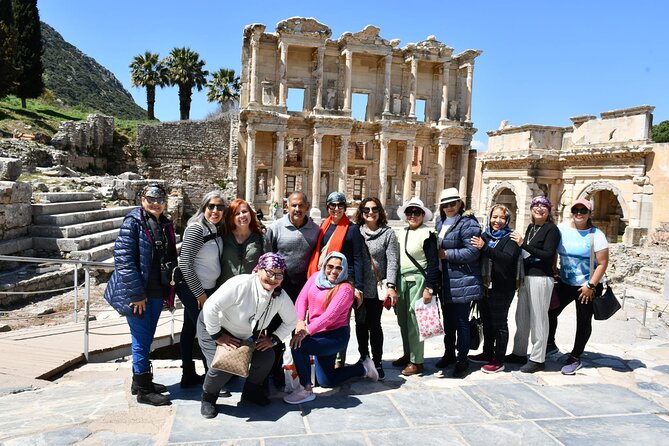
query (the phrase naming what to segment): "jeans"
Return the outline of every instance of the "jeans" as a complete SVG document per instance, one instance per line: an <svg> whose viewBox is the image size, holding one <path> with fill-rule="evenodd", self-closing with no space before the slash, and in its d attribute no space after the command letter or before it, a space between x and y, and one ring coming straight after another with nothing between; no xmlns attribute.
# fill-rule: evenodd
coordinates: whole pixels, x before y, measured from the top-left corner
<svg viewBox="0 0 669 446"><path fill-rule="evenodd" d="M347 325L331 331L316 333L303 339L300 347L292 350L293 360L300 379L300 384L304 386L310 385L311 370L310 365L310 356L315 356L315 370L318 383L323 387L334 387L346 380L355 377L361 377L365 375L365 370L361 362L351 366L345 366L335 369L335 361L337 353L348 344L350 329Z"/></svg>
<svg viewBox="0 0 669 446"><path fill-rule="evenodd" d="M138 317L134 316L127 317L127 321L130 328L133 365L133 370L134 374L143 374L151 371L149 358L151 350L151 346L161 312L165 301L161 298L148 298L146 301L146 307L143 315Z"/></svg>
<svg viewBox="0 0 669 446"><path fill-rule="evenodd" d="M455 357L455 351L457 346L457 360L461 362L466 361L469 350L470 340L469 316L471 303L454 303L450 302L443 305L444 323L444 329L445 333L444 338L445 352L444 356ZM456 343L456 332L457 334L457 345Z"/></svg>

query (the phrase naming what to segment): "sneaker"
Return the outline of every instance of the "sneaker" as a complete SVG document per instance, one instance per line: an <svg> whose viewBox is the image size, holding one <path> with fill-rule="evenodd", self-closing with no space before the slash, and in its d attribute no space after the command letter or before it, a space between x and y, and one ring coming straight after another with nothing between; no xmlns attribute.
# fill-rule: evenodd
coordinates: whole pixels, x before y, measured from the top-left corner
<svg viewBox="0 0 669 446"><path fill-rule="evenodd" d="M546 351L546 356L549 356L560 352L560 351L556 344L547 344Z"/></svg>
<svg viewBox="0 0 669 446"><path fill-rule="evenodd" d="M499 362L500 361L492 360L491 362L483 366L481 369L484 373L491 374L503 371L504 369L504 364Z"/></svg>
<svg viewBox="0 0 669 446"><path fill-rule="evenodd" d="M376 367L376 369L378 376L378 381L383 381L385 378L385 373L382 367L380 365Z"/></svg>
<svg viewBox="0 0 669 446"><path fill-rule="evenodd" d="M473 355L469 355L468 358L470 361L480 363L485 363L487 364L493 362L493 358L489 355L486 353L479 353L481 354Z"/></svg>
<svg viewBox="0 0 669 446"><path fill-rule="evenodd" d="M561 369L561 373L565 375L575 375L577 370L578 370L582 367L582 363L580 359L574 358L570 356L566 365Z"/></svg>
<svg viewBox="0 0 669 446"><path fill-rule="evenodd" d="M312 390L307 390L301 386L295 390L291 393L287 395L283 398L286 403L295 405L311 401L313 401L316 397Z"/></svg>
<svg viewBox="0 0 669 446"><path fill-rule="evenodd" d="M368 357L363 360L362 364L366 371L365 376L373 381L378 381L379 377L376 367L374 363L371 359L371 358Z"/></svg>
<svg viewBox="0 0 669 446"><path fill-rule="evenodd" d="M462 378L466 375L469 368L469 361L465 359L466 360L459 360L456 362L452 376L455 378Z"/></svg>
<svg viewBox="0 0 669 446"><path fill-rule="evenodd" d="M523 364L527 363L527 356L523 355L518 355L511 353L513 354L506 355L503 362L508 363Z"/></svg>
<svg viewBox="0 0 669 446"><path fill-rule="evenodd" d="M543 371L545 368L545 364L543 363L535 362L531 360L528 360L527 363L520 368L520 371L524 373L534 373L539 371Z"/></svg>
<svg viewBox="0 0 669 446"><path fill-rule="evenodd" d="M445 354L435 363L435 367L443 369L456 362L456 358L455 355Z"/></svg>

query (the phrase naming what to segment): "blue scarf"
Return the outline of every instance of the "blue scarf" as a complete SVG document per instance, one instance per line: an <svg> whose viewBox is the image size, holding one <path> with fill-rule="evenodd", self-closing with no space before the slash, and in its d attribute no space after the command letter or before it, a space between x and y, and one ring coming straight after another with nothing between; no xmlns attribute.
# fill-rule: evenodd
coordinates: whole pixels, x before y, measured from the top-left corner
<svg viewBox="0 0 669 446"><path fill-rule="evenodd" d="M331 289L336 285L342 282L346 281L348 274L348 265L346 257L342 253L335 251L328 253L325 259L319 272L315 282L319 289ZM325 270L328 260L333 257L341 259L342 263L341 265L343 269L339 275L334 283L329 281L326 276Z"/></svg>

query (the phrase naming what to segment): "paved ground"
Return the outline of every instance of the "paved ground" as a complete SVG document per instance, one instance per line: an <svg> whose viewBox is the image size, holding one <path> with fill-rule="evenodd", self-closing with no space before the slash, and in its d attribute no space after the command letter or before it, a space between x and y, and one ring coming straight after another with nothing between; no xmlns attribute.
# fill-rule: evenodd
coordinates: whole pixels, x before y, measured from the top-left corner
<svg viewBox="0 0 669 446"><path fill-rule="evenodd" d="M320 389L316 401L293 407L282 402L280 392L275 392L269 407L238 405L241 380L231 385L232 397L218 400L220 414L213 420L204 420L199 413L199 391L179 389L179 361L164 360L154 361L156 380L168 385L174 405L160 408L138 405L129 392L130 370L129 362L87 364L52 382L13 378L0 384L0 445L46 444L51 445L146 445L159 444L318 445L485 444L562 444L566 445L633 444L669 444L669 331L664 318L650 317L647 323L652 339L638 339L640 312L638 306L627 304L627 321L619 318L594 323L593 335L584 357L585 367L574 376L560 375L561 354L550 359L546 371L531 375L520 373L515 365L504 372L489 376L472 367L471 373L461 381L449 377L451 370L439 371L433 365L442 352L440 339L427 342L425 376L405 378L388 364L402 352L399 332L392 312L384 312L383 324L386 335L386 378L385 382L352 381L335 390ZM572 306L561 317L557 341L564 354L572 343L575 318ZM349 363L359 359L354 337L349 345Z"/></svg>

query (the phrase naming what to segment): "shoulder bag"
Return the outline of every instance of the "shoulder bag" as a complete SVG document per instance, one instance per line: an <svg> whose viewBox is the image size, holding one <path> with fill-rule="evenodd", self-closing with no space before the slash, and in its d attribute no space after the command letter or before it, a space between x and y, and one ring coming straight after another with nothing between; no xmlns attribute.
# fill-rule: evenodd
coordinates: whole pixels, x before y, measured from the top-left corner
<svg viewBox="0 0 669 446"><path fill-rule="evenodd" d="M594 294L592 299L594 318L596 320L607 320L621 308L621 306L607 282L606 291L599 295ZM594 248L594 234L592 230L589 235L590 241L590 279L594 270L594 261L595 257Z"/></svg>

